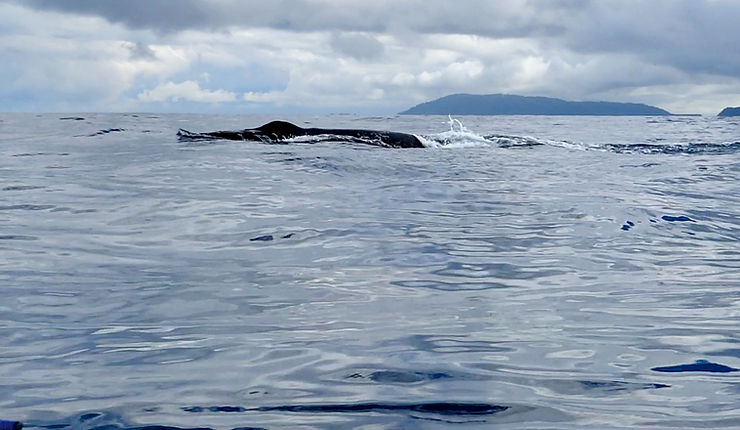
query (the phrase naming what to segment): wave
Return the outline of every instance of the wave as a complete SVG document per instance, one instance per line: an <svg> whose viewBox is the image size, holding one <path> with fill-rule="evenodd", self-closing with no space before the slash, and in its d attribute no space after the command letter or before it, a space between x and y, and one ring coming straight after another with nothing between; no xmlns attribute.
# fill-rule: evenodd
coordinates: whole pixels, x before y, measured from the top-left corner
<svg viewBox="0 0 740 430"><path fill-rule="evenodd" d="M482 136L466 128L460 120L448 116L449 120L449 130L439 133L427 135L416 135L425 146L431 148L446 148L487 147L494 146L504 148L523 148L547 145L578 149L580 145L566 141L557 141L537 138L530 136L523 136L496 134Z"/></svg>
<svg viewBox="0 0 740 430"><path fill-rule="evenodd" d="M410 412L424 413L442 415L491 415L508 410L510 406L484 403L429 402L431 403L360 403L338 404L307 404L264 406L249 408L238 406L215 406L205 407L199 406L183 407L182 411L195 413L208 412L241 413L246 412L282 412L305 413L366 413L370 412L379 413Z"/></svg>
<svg viewBox="0 0 740 430"><path fill-rule="evenodd" d="M604 144L603 149L619 153L633 153L656 154L721 154L732 153L740 151L740 142L725 142L723 143L690 143L682 144L678 143L672 144L646 144L642 143L632 144Z"/></svg>
<svg viewBox="0 0 740 430"><path fill-rule="evenodd" d="M501 148L528 148L546 146L577 150L590 151L594 150L621 153L666 154L722 154L740 152L740 141L713 143L709 142L693 143L672 143L668 142L636 143L605 143L599 144L559 140L546 139L530 136L525 136L501 134L480 135L466 128L460 120L448 116L450 129L440 133L416 136L425 146L431 148L457 148L491 146Z"/></svg>
<svg viewBox="0 0 740 430"><path fill-rule="evenodd" d="M197 414L247 414L254 413L305 414L315 416L321 414L370 414L397 415L406 416L416 419L459 424L469 422L481 422L494 416L499 416L503 412L524 413L532 408L515 405L511 406L476 402L440 402L396 403L375 402L361 403L308 404L289 404L249 407L229 405L207 406L189 406L180 408L183 412ZM199 426L183 427L176 427L164 424L130 425L124 417L112 411L88 411L60 420L52 422L45 421L24 423L25 427L51 430L73 428L89 428L102 430L212 430L212 427ZM261 427L232 427L232 430L265 430ZM199 424L204 420L199 420Z"/></svg>
<svg viewBox="0 0 740 430"><path fill-rule="evenodd" d="M597 143L550 139L526 135L494 134L482 135L469 129L458 119L448 116L449 129L438 133L409 135L405 133L382 131L343 129L304 129L291 124L279 121L274 121L256 129L250 129L234 132L223 132L195 133L180 129L177 134L180 141L197 142L226 139L235 140L250 140L265 143L305 143L309 144L325 142L354 143L384 147L397 147L454 148L489 147L511 149L526 149L538 147L551 147L584 151L603 151L617 153L663 154L726 154L740 151L740 141L714 142L677 142L664 138L650 138L642 142L634 142L618 143L606 141ZM100 130L96 135L119 131L123 129Z"/></svg>

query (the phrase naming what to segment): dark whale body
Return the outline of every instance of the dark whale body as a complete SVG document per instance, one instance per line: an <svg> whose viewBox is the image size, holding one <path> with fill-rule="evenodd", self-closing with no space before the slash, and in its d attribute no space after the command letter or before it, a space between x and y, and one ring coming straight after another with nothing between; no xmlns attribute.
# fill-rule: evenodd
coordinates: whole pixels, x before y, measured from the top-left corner
<svg viewBox="0 0 740 430"><path fill-rule="evenodd" d="M375 146L394 148L424 148L422 142L415 135L398 132L352 129L303 128L285 121L273 121L257 128L238 131L220 131L201 133L193 133L186 130L180 129L177 134L180 140L214 140L219 139L260 142L265 143L284 143L289 139L304 136L315 136L319 137L318 141L340 141L367 144Z"/></svg>

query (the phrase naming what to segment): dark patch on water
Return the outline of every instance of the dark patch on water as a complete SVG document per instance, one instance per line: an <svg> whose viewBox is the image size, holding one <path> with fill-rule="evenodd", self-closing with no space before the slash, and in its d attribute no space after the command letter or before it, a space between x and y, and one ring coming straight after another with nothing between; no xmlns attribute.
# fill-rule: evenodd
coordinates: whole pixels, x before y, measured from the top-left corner
<svg viewBox="0 0 740 430"><path fill-rule="evenodd" d="M673 222L697 222L692 219L686 216L671 216L665 215L661 217L664 221Z"/></svg>
<svg viewBox="0 0 740 430"><path fill-rule="evenodd" d="M706 360L698 360L694 363L690 364L683 364L670 366L656 367L652 368L653 371L674 373L683 372L700 372L723 373L727 373L740 371L740 369L733 368L722 364L710 362Z"/></svg>
<svg viewBox="0 0 740 430"><path fill-rule="evenodd" d="M23 204L18 205L0 206L0 211L9 210L22 210L35 211L51 209L55 207L54 205L41 205Z"/></svg>
<svg viewBox="0 0 740 430"><path fill-rule="evenodd" d="M628 231L633 227L635 226L634 222L628 220L625 222L626 223L622 225L621 230Z"/></svg>
<svg viewBox="0 0 740 430"><path fill-rule="evenodd" d="M38 152L34 153L24 153L14 154L11 156L16 157L26 157L45 156L67 156L70 154L68 153L57 153L41 152Z"/></svg>
<svg viewBox="0 0 740 430"><path fill-rule="evenodd" d="M125 129L119 128L112 128L108 129L103 129L98 131L98 132L88 135L88 137L92 137L100 135L103 135L115 132L121 132L125 131Z"/></svg>
<svg viewBox="0 0 740 430"><path fill-rule="evenodd" d="M426 380L434 380L450 378L450 375L443 373L406 372L396 371L378 371L373 373L369 376L371 380L381 383L409 383L418 382Z"/></svg>
<svg viewBox="0 0 740 430"><path fill-rule="evenodd" d="M646 168L658 166L660 165L660 163L648 162L649 163L637 164L628 164L620 165L620 167L625 168L629 167L632 168Z"/></svg>
<svg viewBox="0 0 740 430"><path fill-rule="evenodd" d="M260 241L264 242L269 241L275 240L274 239L273 235L262 235L264 236L259 236L254 238L248 239L251 241Z"/></svg>
<svg viewBox="0 0 740 430"><path fill-rule="evenodd" d="M186 412L196 413L209 412L217 412L219 413L224 412L226 413L245 412L249 409L243 407L235 406L212 406L208 407L196 406L192 406L190 407L182 407L181 409Z"/></svg>
<svg viewBox="0 0 740 430"><path fill-rule="evenodd" d="M70 120L81 121L86 119L82 117L62 117L58 119L61 120Z"/></svg>
<svg viewBox="0 0 740 430"><path fill-rule="evenodd" d="M285 151L267 151L262 153L265 155L270 156L274 155L283 156L293 156L294 154L293 152Z"/></svg>
<svg viewBox="0 0 740 430"><path fill-rule="evenodd" d="M413 335L387 342L388 345L400 345L409 346L419 350L427 351L437 353L468 353L472 352L499 353L505 353L514 351L511 347L501 345L495 342L479 341L473 341L469 340L464 336L446 336L424 335Z"/></svg>
<svg viewBox="0 0 740 430"><path fill-rule="evenodd" d="M102 415L101 413L93 412L91 413L86 413L80 416L79 418L80 422L84 422L98 417Z"/></svg>
<svg viewBox="0 0 740 430"><path fill-rule="evenodd" d="M612 392L631 391L637 389L652 389L669 388L670 385L655 383L633 383L622 381L579 381L582 387L587 390L598 390L608 392Z"/></svg>
<svg viewBox="0 0 740 430"><path fill-rule="evenodd" d="M23 191L37 189L42 189L46 187L42 186L36 186L20 185L16 185L14 186L7 186L2 189L4 191Z"/></svg>
<svg viewBox="0 0 740 430"><path fill-rule="evenodd" d="M442 402L438 403L427 403L405 404L383 403L337 404L315 405L292 405L264 407L258 409L265 412L274 411L293 412L302 413L353 413L376 412L384 413L403 412L416 412L443 415L489 415L505 411L509 408L505 406L482 403L457 403Z"/></svg>
<svg viewBox="0 0 740 430"><path fill-rule="evenodd" d="M21 240L25 241L38 240L38 238L33 236L19 235L0 235L0 240Z"/></svg>
<svg viewBox="0 0 740 430"><path fill-rule="evenodd" d="M355 373L347 376L348 379L369 379L375 382L380 383L405 384L409 384L428 381L451 378L450 374L439 372L418 372L385 370L383 371L377 371L373 372L368 375L364 375L361 373Z"/></svg>
<svg viewBox="0 0 740 430"><path fill-rule="evenodd" d="M250 238L249 240L254 242L257 241L266 242L275 240L275 236L271 234L266 234L268 235L257 236L259 237ZM282 239L287 239L291 238L295 236L295 233L288 233L278 237Z"/></svg>
<svg viewBox="0 0 740 430"><path fill-rule="evenodd" d="M604 144L602 148L618 153L633 153L656 154L693 154L697 153L718 154L725 154L740 151L740 142L729 142L727 143L700 143L678 144L651 144L647 143L641 144Z"/></svg>
<svg viewBox="0 0 740 430"><path fill-rule="evenodd" d="M510 288L512 287L503 283L489 282L448 282L437 280L432 280L417 279L411 280L392 281L391 284L394 285L407 288L425 288L442 291L473 291Z"/></svg>
<svg viewBox="0 0 740 430"><path fill-rule="evenodd" d="M505 411L510 408L506 406L484 403L429 402L431 403L366 403L344 404L310 404L266 406L247 408L236 406L219 406L203 407L199 406L183 407L183 411L195 413L208 412L241 413L246 412L281 412L304 413L366 413L370 412L381 413L414 412L449 416L490 415Z"/></svg>
<svg viewBox="0 0 740 430"><path fill-rule="evenodd" d="M658 383L649 383L633 382L614 380L564 380L552 380L544 382L545 386L555 392L563 395L604 397L636 391L669 388L670 385Z"/></svg>

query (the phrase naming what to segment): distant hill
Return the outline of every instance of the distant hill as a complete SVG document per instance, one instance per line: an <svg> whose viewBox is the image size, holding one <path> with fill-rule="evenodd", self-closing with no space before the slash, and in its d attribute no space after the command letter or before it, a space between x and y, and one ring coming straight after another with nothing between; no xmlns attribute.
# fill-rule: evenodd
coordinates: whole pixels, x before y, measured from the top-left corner
<svg viewBox="0 0 740 430"><path fill-rule="evenodd" d="M719 116L740 116L740 107L726 107L717 115Z"/></svg>
<svg viewBox="0 0 740 430"><path fill-rule="evenodd" d="M463 94L454 94L420 104L400 113L403 114L428 115L445 115L449 114L462 115L617 115L625 116L630 115L638 116L671 115L668 111L649 105L633 103L599 102L577 102L545 97L536 97L500 94L481 95Z"/></svg>

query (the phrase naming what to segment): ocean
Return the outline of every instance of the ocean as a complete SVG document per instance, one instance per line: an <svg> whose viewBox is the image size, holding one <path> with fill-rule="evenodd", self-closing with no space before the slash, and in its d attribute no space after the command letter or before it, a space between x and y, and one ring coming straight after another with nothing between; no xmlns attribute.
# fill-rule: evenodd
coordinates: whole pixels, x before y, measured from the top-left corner
<svg viewBox="0 0 740 430"><path fill-rule="evenodd" d="M228 429L475 429L740 428L740 119L707 117L388 116L326 115L319 116L107 114L0 114L0 419L22 421L27 429L161 429L166 427ZM276 118L307 127L382 129L418 134L429 148L397 149L305 138L281 144L177 140L178 128L197 132L254 128Z"/></svg>

